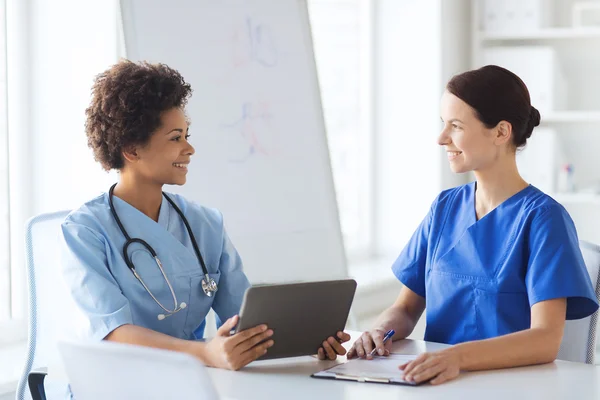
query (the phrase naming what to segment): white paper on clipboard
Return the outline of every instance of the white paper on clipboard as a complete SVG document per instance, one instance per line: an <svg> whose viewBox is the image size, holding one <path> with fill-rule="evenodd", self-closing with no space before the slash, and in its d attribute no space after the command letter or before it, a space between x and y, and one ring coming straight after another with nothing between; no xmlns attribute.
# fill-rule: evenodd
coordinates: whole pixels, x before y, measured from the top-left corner
<svg viewBox="0 0 600 400"><path fill-rule="evenodd" d="M403 373L398 367L407 362L414 360L418 355L390 354L389 356L375 356L372 360L362 359L355 359L320 372L313 375L316 377L354 380L364 382L397 383L412 384L412 382L408 382L403 379Z"/></svg>

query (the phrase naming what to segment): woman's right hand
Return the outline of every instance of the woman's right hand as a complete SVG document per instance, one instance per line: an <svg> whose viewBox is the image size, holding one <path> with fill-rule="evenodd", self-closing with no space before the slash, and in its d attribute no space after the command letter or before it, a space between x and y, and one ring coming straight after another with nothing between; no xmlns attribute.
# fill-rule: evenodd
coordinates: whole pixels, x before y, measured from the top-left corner
<svg viewBox="0 0 600 400"><path fill-rule="evenodd" d="M377 349L376 354L383 356L388 356L392 348L392 340L387 340L385 344L383 343L383 339L387 331L383 328L376 328L372 330L365 332L356 340L347 354L347 359L357 358L355 357L370 359L374 357L370 354L375 347Z"/></svg>
<svg viewBox="0 0 600 400"><path fill-rule="evenodd" d="M227 320L219 329L215 337L205 344L205 354L206 364L212 367L234 370L238 370L255 360L266 353L268 348L274 344L273 340L262 341L269 338L273 333L266 325L262 325L231 335L230 332L238 323L239 318L237 315Z"/></svg>

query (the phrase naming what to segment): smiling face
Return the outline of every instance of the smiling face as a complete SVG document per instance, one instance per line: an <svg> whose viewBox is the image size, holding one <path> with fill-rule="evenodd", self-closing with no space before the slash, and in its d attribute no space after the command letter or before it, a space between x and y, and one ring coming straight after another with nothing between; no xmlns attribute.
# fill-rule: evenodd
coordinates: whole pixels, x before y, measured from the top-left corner
<svg viewBox="0 0 600 400"><path fill-rule="evenodd" d="M127 160L126 167L138 176L146 181L161 185L170 184L183 185L186 181L186 177L191 156L196 152L188 140L189 123L182 109L174 108L161 113L161 125L152 135L148 143L143 146L136 147L134 151L124 154Z"/></svg>
<svg viewBox="0 0 600 400"><path fill-rule="evenodd" d="M487 128L477 117L474 109L454 95L445 90L441 102L441 117L444 124L443 129L438 138L438 143L445 148L452 171L458 173L482 170L488 168L499 158L501 151L505 149L506 141L504 135L499 135L499 128L503 129L506 123L502 121L502 127Z"/></svg>

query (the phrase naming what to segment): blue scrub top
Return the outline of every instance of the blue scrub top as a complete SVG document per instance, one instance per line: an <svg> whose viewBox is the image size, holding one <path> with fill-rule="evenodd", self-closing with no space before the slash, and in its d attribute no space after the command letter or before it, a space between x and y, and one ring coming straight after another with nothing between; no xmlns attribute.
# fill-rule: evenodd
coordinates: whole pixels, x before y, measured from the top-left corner
<svg viewBox="0 0 600 400"><path fill-rule="evenodd" d="M163 198L157 223L119 197L113 196L113 204L122 223L130 237L143 239L156 251L179 302L185 302L187 307L161 321L157 317L163 311L134 276L126 264L122 252L125 240L110 211L108 197L106 192L69 214L62 225L62 261L63 275L73 298L85 316L82 336L100 340L122 324L134 324L182 339L198 339L203 336L206 314L213 308L219 320L224 321L239 312L244 292L250 285L242 269L241 259L225 232L222 215L216 210L200 206L174 194L168 194L188 219L209 273L218 282L218 290L213 297L206 296L201 287L203 272L183 221L167 200ZM168 309L174 309L173 299L167 284L153 258L141 245L135 244L128 249L138 273L154 295Z"/></svg>
<svg viewBox="0 0 600 400"><path fill-rule="evenodd" d="M393 272L404 285L426 299L427 320L425 340L450 344L490 338L530 328L531 307L538 302L558 298L567 298L567 319L580 319L592 314L599 308L596 296L581 253L574 223L565 209L550 197L531 185L509 198L478 221L475 209L475 182L442 192L434 202L430 210L392 267Z"/></svg>

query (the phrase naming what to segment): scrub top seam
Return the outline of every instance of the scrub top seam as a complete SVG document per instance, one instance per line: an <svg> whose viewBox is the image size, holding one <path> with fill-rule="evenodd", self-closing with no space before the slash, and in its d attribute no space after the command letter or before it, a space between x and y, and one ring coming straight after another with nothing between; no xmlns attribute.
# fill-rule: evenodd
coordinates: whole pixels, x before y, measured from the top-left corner
<svg viewBox="0 0 600 400"><path fill-rule="evenodd" d="M167 215L166 216L166 228L167 232L170 232L171 218L171 208L172 208L171 204L167 201L166 208ZM163 201L167 200L163 198Z"/></svg>
<svg viewBox="0 0 600 400"><path fill-rule="evenodd" d="M482 337L480 330L480 324L481 316L480 318L481 313L478 302L477 302L475 298L477 289L473 283L472 281L470 284L471 288L471 292L473 299L473 304L475 315L475 328L478 337Z"/></svg>
<svg viewBox="0 0 600 400"><path fill-rule="evenodd" d="M493 280L497 282L498 280L498 275L501 267L505 262L509 254L513 250L512 245L514 244L517 234L518 226L512 229L508 242L505 246L505 250L501 258L496 265L493 272Z"/></svg>
<svg viewBox="0 0 600 400"><path fill-rule="evenodd" d="M472 275L459 274L457 273L436 269L431 271L440 275L452 277L465 280L471 282L480 282L497 284L497 279L493 278L483 277Z"/></svg>
<svg viewBox="0 0 600 400"><path fill-rule="evenodd" d="M545 217L551 210L551 206L546 205L541 207L540 206L541 210L538 215L534 216L531 222L529 231L529 235L527 239L528 254L527 267L525 278L525 283L527 287L527 276L529 272L530 267L533 260L531 259L533 251L531 244L531 235L532 227L536 219ZM527 289L532 291L533 293L537 293L536 287L538 282L535 282L532 287Z"/></svg>
<svg viewBox="0 0 600 400"><path fill-rule="evenodd" d="M430 264L428 269L431 270L436 259L440 240L441 240L442 234L446 224L449 217L449 209L452 207L444 207L443 221L440 228L440 233L437 237L437 240L434 246L434 250L433 250L431 259ZM452 206L458 193L458 190L455 190L452 195L452 198L448 201ZM436 207L434 212L438 210L439 198L436 203ZM431 228L429 233L431 234Z"/></svg>

